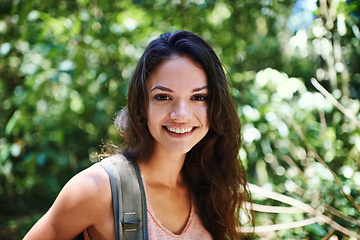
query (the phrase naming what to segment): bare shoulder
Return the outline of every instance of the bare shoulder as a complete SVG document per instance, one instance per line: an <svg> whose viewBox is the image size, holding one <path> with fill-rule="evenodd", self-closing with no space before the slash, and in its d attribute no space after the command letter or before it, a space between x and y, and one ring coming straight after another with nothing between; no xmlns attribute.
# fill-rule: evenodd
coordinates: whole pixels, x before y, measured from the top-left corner
<svg viewBox="0 0 360 240"><path fill-rule="evenodd" d="M111 190L108 176L105 170L101 166L100 164L96 164L82 171L69 180L60 193L56 201L65 198L70 205L70 208L72 203L77 207L78 204L82 204L87 203L91 205L93 204L93 201L98 202L106 202L110 199L111 201ZM99 204L94 204L95 206Z"/></svg>
<svg viewBox="0 0 360 240"><path fill-rule="evenodd" d="M95 164L90 167L84 170L73 177L67 184L76 189L80 190L81 193L84 193L88 195L97 195L100 193L104 193L111 189L110 188L110 183L109 178L104 168L99 164Z"/></svg>
<svg viewBox="0 0 360 240"><path fill-rule="evenodd" d="M100 216L97 215L98 212L101 213L104 206L105 205L111 204L111 189L108 175L107 174L100 164L94 164L94 165L82 171L69 180L60 193L58 197L55 202L53 207L59 206L61 210L68 210L74 213L78 212L80 216L86 214L87 218L91 219L91 215L95 214L94 219L98 219Z"/></svg>
<svg viewBox="0 0 360 240"><path fill-rule="evenodd" d="M102 222L112 217L112 200L110 182L107 174L100 164L94 164L94 165L82 171L69 180L59 194L54 203L47 213L39 220L25 237L25 239L38 239L39 236L46 236L46 239L71 239L87 228L98 225Z"/></svg>

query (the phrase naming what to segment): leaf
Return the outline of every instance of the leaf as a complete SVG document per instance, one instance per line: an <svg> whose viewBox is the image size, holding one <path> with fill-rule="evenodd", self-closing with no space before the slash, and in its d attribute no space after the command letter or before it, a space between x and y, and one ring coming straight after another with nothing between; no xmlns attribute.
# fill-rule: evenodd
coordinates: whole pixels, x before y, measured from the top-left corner
<svg viewBox="0 0 360 240"><path fill-rule="evenodd" d="M10 136L13 130L21 116L20 110L16 110L6 125L5 130L5 134L6 136Z"/></svg>

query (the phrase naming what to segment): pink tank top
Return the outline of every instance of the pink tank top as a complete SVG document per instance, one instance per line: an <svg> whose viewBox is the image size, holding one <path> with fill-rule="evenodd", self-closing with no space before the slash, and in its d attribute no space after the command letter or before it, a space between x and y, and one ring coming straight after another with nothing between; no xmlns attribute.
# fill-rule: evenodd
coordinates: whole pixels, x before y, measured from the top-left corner
<svg viewBox="0 0 360 240"><path fill-rule="evenodd" d="M199 217L196 213L194 209L194 205L192 203L190 216L186 225L182 233L179 235L174 234L169 230L162 226L161 222L156 218L154 213L149 203L147 201L147 208L148 234L149 240L208 240L212 240L212 238L208 231L204 228ZM84 240L91 240L86 229L84 232Z"/></svg>
<svg viewBox="0 0 360 240"><path fill-rule="evenodd" d="M192 204L190 216L186 225L183 231L180 235L173 234L173 233L164 227L162 225L159 220L155 216L155 214L152 209L149 203L147 202L148 231L148 235L150 240L155 240L159 239L166 240L211 240L212 238L208 231L204 228L199 217L196 213L194 209L194 205Z"/></svg>

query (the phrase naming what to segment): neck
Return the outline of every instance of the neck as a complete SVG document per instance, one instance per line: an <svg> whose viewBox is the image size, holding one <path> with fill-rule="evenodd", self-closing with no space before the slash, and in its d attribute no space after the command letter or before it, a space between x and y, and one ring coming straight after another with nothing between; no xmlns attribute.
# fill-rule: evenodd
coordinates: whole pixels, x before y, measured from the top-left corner
<svg viewBox="0 0 360 240"><path fill-rule="evenodd" d="M155 148L153 153L149 160L143 163L139 164L144 179L147 184L154 184L159 185L170 188L175 188L179 186L184 184L181 174L181 170L183 166L185 160L186 154L179 154L166 152L159 149Z"/></svg>

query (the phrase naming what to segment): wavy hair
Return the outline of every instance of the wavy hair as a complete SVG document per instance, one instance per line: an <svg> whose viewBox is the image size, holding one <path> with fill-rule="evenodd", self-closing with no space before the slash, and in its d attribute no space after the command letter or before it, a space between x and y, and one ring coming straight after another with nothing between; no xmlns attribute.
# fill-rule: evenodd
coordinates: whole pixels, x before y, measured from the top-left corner
<svg viewBox="0 0 360 240"><path fill-rule="evenodd" d="M146 84L150 73L164 61L175 55L188 57L200 65L206 74L208 83L208 110L209 130L205 137L187 153L182 172L194 197L196 208L204 226L215 239L242 239L241 233L240 212L247 198L250 198L247 186L246 173L238 155L241 144L241 126L234 103L229 93L229 86L221 62L210 45L197 35L186 31L179 31L171 34L167 33L152 41L147 47L137 65L129 84L128 93L128 104L121 114L121 133L125 141L125 148L124 155L129 159L143 159L153 152L154 140L147 127L147 118L148 95Z"/></svg>

